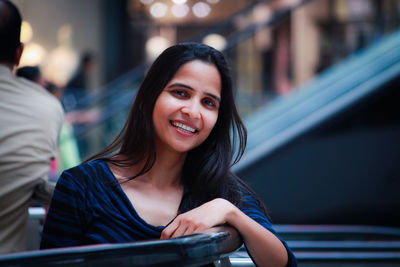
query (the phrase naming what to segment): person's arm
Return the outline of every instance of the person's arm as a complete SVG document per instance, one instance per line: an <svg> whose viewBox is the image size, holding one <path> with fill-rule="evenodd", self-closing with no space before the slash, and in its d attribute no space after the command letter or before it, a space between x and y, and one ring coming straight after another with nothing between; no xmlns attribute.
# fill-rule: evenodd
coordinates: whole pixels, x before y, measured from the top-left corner
<svg viewBox="0 0 400 267"><path fill-rule="evenodd" d="M251 256L254 262L259 266L287 266L288 260L288 254L284 245L272 232L248 216L242 211L235 207L234 207L227 217L227 222L238 230L242 237L248 252Z"/></svg>
<svg viewBox="0 0 400 267"><path fill-rule="evenodd" d="M52 197L55 186L52 184L51 184L44 179L40 179L40 181L35 187L34 192L32 198L33 201L37 201L41 204L47 206L48 206Z"/></svg>
<svg viewBox="0 0 400 267"><path fill-rule="evenodd" d="M162 232L161 239L172 238L200 232L217 225L225 224L226 223L234 227L239 231L250 254L255 262L259 266L286 266L288 262L288 254L286 249L282 242L270 231L251 218L227 200L217 198L200 206L188 212L181 214Z"/></svg>

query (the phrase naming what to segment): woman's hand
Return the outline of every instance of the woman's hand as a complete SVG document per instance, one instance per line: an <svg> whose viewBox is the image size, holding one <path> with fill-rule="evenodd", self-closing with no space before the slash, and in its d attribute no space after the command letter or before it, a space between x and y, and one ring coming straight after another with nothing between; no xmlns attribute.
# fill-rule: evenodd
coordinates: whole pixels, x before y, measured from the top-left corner
<svg viewBox="0 0 400 267"><path fill-rule="evenodd" d="M223 224L227 222L227 217L237 208L227 200L221 198L217 198L202 205L194 209L182 214L178 215L171 224L166 227L161 234L161 239L165 239L178 237L191 234L198 233L215 226Z"/></svg>
<svg viewBox="0 0 400 267"><path fill-rule="evenodd" d="M236 229L240 233L247 248L253 259L258 266L285 266L288 260L288 256L285 248L283 244L275 235L241 211L235 206L228 201L220 198L217 198L183 214L178 215L171 224L166 227L161 234L161 239L173 238L196 233L202 232L212 227L227 223Z"/></svg>

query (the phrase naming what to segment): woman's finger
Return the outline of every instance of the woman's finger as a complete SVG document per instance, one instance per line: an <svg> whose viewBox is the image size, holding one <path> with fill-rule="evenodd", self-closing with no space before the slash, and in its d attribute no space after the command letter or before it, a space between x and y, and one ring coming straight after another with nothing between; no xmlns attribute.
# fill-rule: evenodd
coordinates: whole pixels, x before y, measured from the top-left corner
<svg viewBox="0 0 400 267"><path fill-rule="evenodd" d="M185 231L182 235L183 236L190 235L194 233L194 226L192 225L188 225L188 226Z"/></svg>
<svg viewBox="0 0 400 267"><path fill-rule="evenodd" d="M178 237L183 236L186 230L188 229L189 225L189 224L182 223L182 221L180 221L179 225L171 235L170 238L174 238Z"/></svg>
<svg viewBox="0 0 400 267"><path fill-rule="evenodd" d="M201 224L197 224L193 229L192 232L193 234L198 233L200 233L209 228L211 228L206 226L206 225L199 223Z"/></svg>
<svg viewBox="0 0 400 267"><path fill-rule="evenodd" d="M167 239L171 238L171 237L176 230L179 226L178 220L175 219L172 223L171 223L162 231L160 239Z"/></svg>

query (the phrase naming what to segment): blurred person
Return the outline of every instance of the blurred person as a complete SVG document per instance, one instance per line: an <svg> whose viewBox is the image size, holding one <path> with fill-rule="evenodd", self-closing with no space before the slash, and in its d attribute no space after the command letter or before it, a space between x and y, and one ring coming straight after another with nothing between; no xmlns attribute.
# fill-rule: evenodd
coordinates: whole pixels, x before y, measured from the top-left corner
<svg viewBox="0 0 400 267"><path fill-rule="evenodd" d="M42 87L47 88L48 84L46 80L42 74L39 67L37 66L23 66L25 67L18 68L16 74L18 77L22 77L32 81L42 86Z"/></svg>
<svg viewBox="0 0 400 267"><path fill-rule="evenodd" d="M55 181L58 177L60 172L75 166L81 162L78 144L76 139L74 135L72 123L76 121L70 118L72 117L65 113L65 119L60 133L59 142L59 159L57 163L57 176L53 176L51 179ZM61 101L63 95L63 91L60 87L48 81L46 89L58 99Z"/></svg>
<svg viewBox="0 0 400 267"><path fill-rule="evenodd" d="M262 52L263 86L264 91L269 97L282 96L286 96L292 92L293 87L291 79L290 60L290 19L285 19L272 30L271 34L272 42L265 46Z"/></svg>
<svg viewBox="0 0 400 267"><path fill-rule="evenodd" d="M263 203L247 184L231 172L231 166L239 160L246 146L246 130L237 112L234 101L231 78L228 65L222 53L206 45L195 43L183 43L168 48L158 57L150 68L139 89L123 129L109 146L83 163L62 173L57 184L43 230L41 249L105 243L120 243L160 238L167 239L201 232L216 226L226 224L235 228L241 235L248 252L258 266L296 266L294 255L283 240L278 237L269 220Z"/></svg>
<svg viewBox="0 0 400 267"><path fill-rule="evenodd" d="M63 89L59 87L53 83L46 80L46 84L45 88L60 101L62 101L61 100L63 96ZM17 75L18 77L18 74Z"/></svg>
<svg viewBox="0 0 400 267"><path fill-rule="evenodd" d="M89 87L90 73L92 72L94 63L94 55L90 52L84 52L81 57L80 63L74 74L65 87L64 96L62 100L67 114L67 120L72 123L74 135L77 135L85 130L87 126L98 121L99 117L98 110L90 107L90 102L89 98L86 98L87 101L81 101L81 99L87 96ZM90 139L85 136L77 139L81 159L88 153L86 151L90 149Z"/></svg>
<svg viewBox="0 0 400 267"><path fill-rule="evenodd" d="M74 166L80 163L80 158L78 145L73 133L73 129L71 124L71 120L71 116L66 116L60 133L59 142L58 149L59 147L59 156L53 159L50 166L49 177L49 181L56 181L61 171L65 170ZM48 82L42 74L38 66L26 66L24 67L18 68L16 74L18 77L22 77L32 81L42 86L46 89L60 101L61 101L63 93L61 88L54 84L50 82ZM78 114L76 117L80 117Z"/></svg>
<svg viewBox="0 0 400 267"><path fill-rule="evenodd" d="M85 52L81 57L80 63L77 69L72 77L66 85L65 96L67 98L73 98L73 102L77 105L72 109L79 109L84 108L79 103L79 99L83 97L88 93L89 85L89 76L93 69L94 59L93 55L89 52Z"/></svg>
<svg viewBox="0 0 400 267"><path fill-rule="evenodd" d="M25 66L17 69L16 74L17 77L25 78L26 79L36 83L40 85L54 95L48 88L49 85L44 77L41 72L39 67L37 66ZM57 157L53 159L52 159L49 172L48 177L50 181L55 180L59 174L58 169Z"/></svg>
<svg viewBox="0 0 400 267"><path fill-rule="evenodd" d="M26 248L26 225L28 217L28 208L33 200L48 205L55 187L48 183L48 174L51 160L56 157L58 136L63 122L63 110L59 101L41 86L26 79L15 77L12 72L14 67L18 65L23 51L23 45L20 41L21 19L20 13L14 4L7 0L0 0L0 254L22 251Z"/></svg>
<svg viewBox="0 0 400 267"><path fill-rule="evenodd" d="M287 19L277 26L276 33L276 46L274 68L274 86L277 93L282 96L287 95L292 91L292 85L290 79L290 19Z"/></svg>

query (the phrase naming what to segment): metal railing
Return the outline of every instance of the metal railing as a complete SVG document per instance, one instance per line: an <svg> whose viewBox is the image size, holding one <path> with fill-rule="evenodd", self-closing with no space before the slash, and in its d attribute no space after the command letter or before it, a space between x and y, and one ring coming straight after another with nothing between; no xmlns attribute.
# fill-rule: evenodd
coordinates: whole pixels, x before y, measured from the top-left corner
<svg viewBox="0 0 400 267"><path fill-rule="evenodd" d="M157 240L124 244L100 245L26 252L0 256L0 266L6 265L29 266L36 264L49 266L59 264L66 266L80 266L95 265L104 266L110 264L123 264L129 261L130 266L145 265L162 265L197 266L209 263L219 266L255 266L247 252L237 231L230 227L215 227L201 234L163 241ZM273 225L279 236L286 240L288 245L293 251L298 261L300 266L334 266L339 263L343 266L355 266L365 264L378 264L378 266L397 266L400 262L400 228L394 227L367 225L281 225ZM31 239L40 235L40 225L45 213L43 208L29 208L31 227L27 237ZM165 249L164 253L159 251ZM39 239L35 238L38 244ZM150 260L144 263L146 259Z"/></svg>
<svg viewBox="0 0 400 267"><path fill-rule="evenodd" d="M213 228L203 233L166 240L155 240L135 242L119 244L107 244L73 247L57 249L49 249L8 254L0 257L0 266L95 266L97 267L106 266L200 266L208 264L215 264L219 266L224 266L229 263L227 257L241 246L242 242L240 237L237 231L230 227L220 227Z"/></svg>

